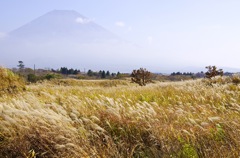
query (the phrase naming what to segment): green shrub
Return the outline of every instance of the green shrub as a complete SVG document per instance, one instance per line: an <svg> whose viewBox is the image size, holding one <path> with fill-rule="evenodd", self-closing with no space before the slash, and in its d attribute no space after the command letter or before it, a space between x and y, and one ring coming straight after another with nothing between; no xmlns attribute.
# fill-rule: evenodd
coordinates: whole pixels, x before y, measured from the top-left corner
<svg viewBox="0 0 240 158"><path fill-rule="evenodd" d="M25 88L25 83L23 79L24 78L22 78L18 75L13 73L13 72L8 69L0 67L0 95L1 95L5 93L15 93L21 91L23 91Z"/></svg>
<svg viewBox="0 0 240 158"><path fill-rule="evenodd" d="M48 80L54 79L55 78L59 78L54 74L47 74L47 76L46 74L44 78Z"/></svg>
<svg viewBox="0 0 240 158"><path fill-rule="evenodd" d="M39 80L37 76L34 74L28 74L27 77L28 82L33 82L34 83L38 81Z"/></svg>
<svg viewBox="0 0 240 158"><path fill-rule="evenodd" d="M44 80L59 79L61 78L61 76L57 74L49 74L38 76L34 74L28 74L27 77L27 81L29 82L36 83L38 81Z"/></svg>
<svg viewBox="0 0 240 158"><path fill-rule="evenodd" d="M179 137L178 140L182 145L182 147L180 151L178 153L178 157L185 158L199 158L197 151L193 145L185 141L183 138Z"/></svg>
<svg viewBox="0 0 240 158"><path fill-rule="evenodd" d="M187 143L183 145L182 148L182 149L179 156L183 158L198 158L199 157L195 148L190 144Z"/></svg>

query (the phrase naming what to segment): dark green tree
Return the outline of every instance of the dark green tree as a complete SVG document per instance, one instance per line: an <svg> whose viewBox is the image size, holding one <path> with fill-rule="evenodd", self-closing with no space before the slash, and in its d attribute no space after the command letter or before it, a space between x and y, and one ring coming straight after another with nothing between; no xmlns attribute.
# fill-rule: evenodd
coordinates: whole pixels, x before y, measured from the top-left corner
<svg viewBox="0 0 240 158"><path fill-rule="evenodd" d="M66 67L61 67L60 70L61 73L67 75L68 73L68 68Z"/></svg>
<svg viewBox="0 0 240 158"><path fill-rule="evenodd" d="M101 78L106 78L106 74L104 70L103 69L101 76Z"/></svg>
<svg viewBox="0 0 240 158"><path fill-rule="evenodd" d="M23 61L18 61L19 65L16 66L21 70L24 69L25 65L24 65Z"/></svg>
<svg viewBox="0 0 240 158"><path fill-rule="evenodd" d="M172 74L171 72L171 76L175 76L176 74L174 71Z"/></svg>
<svg viewBox="0 0 240 158"><path fill-rule="evenodd" d="M69 68L67 72L69 73L67 74L73 74L74 73L74 69L72 68L70 70Z"/></svg>
<svg viewBox="0 0 240 158"><path fill-rule="evenodd" d="M108 70L106 73L106 77L109 77L110 76L110 72Z"/></svg>
<svg viewBox="0 0 240 158"><path fill-rule="evenodd" d="M91 77L92 75L93 77L93 73L94 74L92 70L88 70L87 75Z"/></svg>
<svg viewBox="0 0 240 158"><path fill-rule="evenodd" d="M119 77L121 77L121 73L118 71L116 76Z"/></svg>
<svg viewBox="0 0 240 158"><path fill-rule="evenodd" d="M111 73L111 77L115 77L116 75L116 73Z"/></svg>
<svg viewBox="0 0 240 158"><path fill-rule="evenodd" d="M101 69L98 73L97 77L101 78L102 74L102 70Z"/></svg>
<svg viewBox="0 0 240 158"><path fill-rule="evenodd" d="M73 73L73 74L78 75L76 74L80 73L80 70L75 69Z"/></svg>

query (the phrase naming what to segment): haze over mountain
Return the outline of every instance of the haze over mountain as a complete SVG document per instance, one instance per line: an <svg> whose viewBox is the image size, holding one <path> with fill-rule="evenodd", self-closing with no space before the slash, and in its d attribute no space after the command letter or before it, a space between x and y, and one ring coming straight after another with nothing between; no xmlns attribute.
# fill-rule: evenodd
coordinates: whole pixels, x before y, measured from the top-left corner
<svg viewBox="0 0 240 158"><path fill-rule="evenodd" d="M17 61L22 60L27 65L32 67L35 63L37 67L45 68L44 67L57 68L64 66L83 69L83 68L96 70L103 69L115 70L130 71L134 65L132 64L132 60L137 58L136 54L138 49L136 46L123 40L111 32L99 25L93 22L93 20L81 15L75 11L65 10L54 10L10 32L4 39L0 41L0 49L1 53L0 62L9 67L13 67L17 65Z"/></svg>

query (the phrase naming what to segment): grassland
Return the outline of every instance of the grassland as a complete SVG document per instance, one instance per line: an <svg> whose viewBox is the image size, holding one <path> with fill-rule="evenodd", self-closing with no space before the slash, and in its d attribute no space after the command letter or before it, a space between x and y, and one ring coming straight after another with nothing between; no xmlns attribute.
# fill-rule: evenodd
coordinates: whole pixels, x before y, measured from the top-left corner
<svg viewBox="0 0 240 158"><path fill-rule="evenodd" d="M30 158L37 157L57 157L66 158L89 157L182 157L204 157L208 158L231 157L240 157L240 86L232 83L227 82L227 79L219 79L222 81L214 84L210 84L206 81L199 80L176 82L156 82L143 87L133 84L126 80L97 80L93 81L85 80L80 80L54 80L28 85L20 92L11 94L3 92L0 98L0 157L26 157Z"/></svg>

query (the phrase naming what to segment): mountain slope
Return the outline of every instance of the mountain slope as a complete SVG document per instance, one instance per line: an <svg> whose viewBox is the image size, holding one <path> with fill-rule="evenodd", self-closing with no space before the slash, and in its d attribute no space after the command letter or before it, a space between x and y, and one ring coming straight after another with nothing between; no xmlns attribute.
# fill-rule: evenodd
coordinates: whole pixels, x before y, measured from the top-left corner
<svg viewBox="0 0 240 158"><path fill-rule="evenodd" d="M75 40L79 40L82 42L92 42L98 40L98 41L107 40L120 40L117 36L92 21L92 20L85 17L75 11L61 10L56 10L49 12L42 16L26 24L9 33L10 37L13 37L28 40L36 39L55 38L70 38Z"/></svg>
<svg viewBox="0 0 240 158"><path fill-rule="evenodd" d="M132 69L128 67L132 64L132 60L136 57L138 52L136 47L120 38L111 32L78 13L76 11L60 10L55 10L45 14L9 33L7 38L3 41L0 41L0 64L8 67L12 67L16 66L17 61L21 60L24 61L26 66L36 65L43 68L46 67L57 68L64 66L80 68L94 69L98 70L100 69L119 70L119 69L128 71Z"/></svg>

